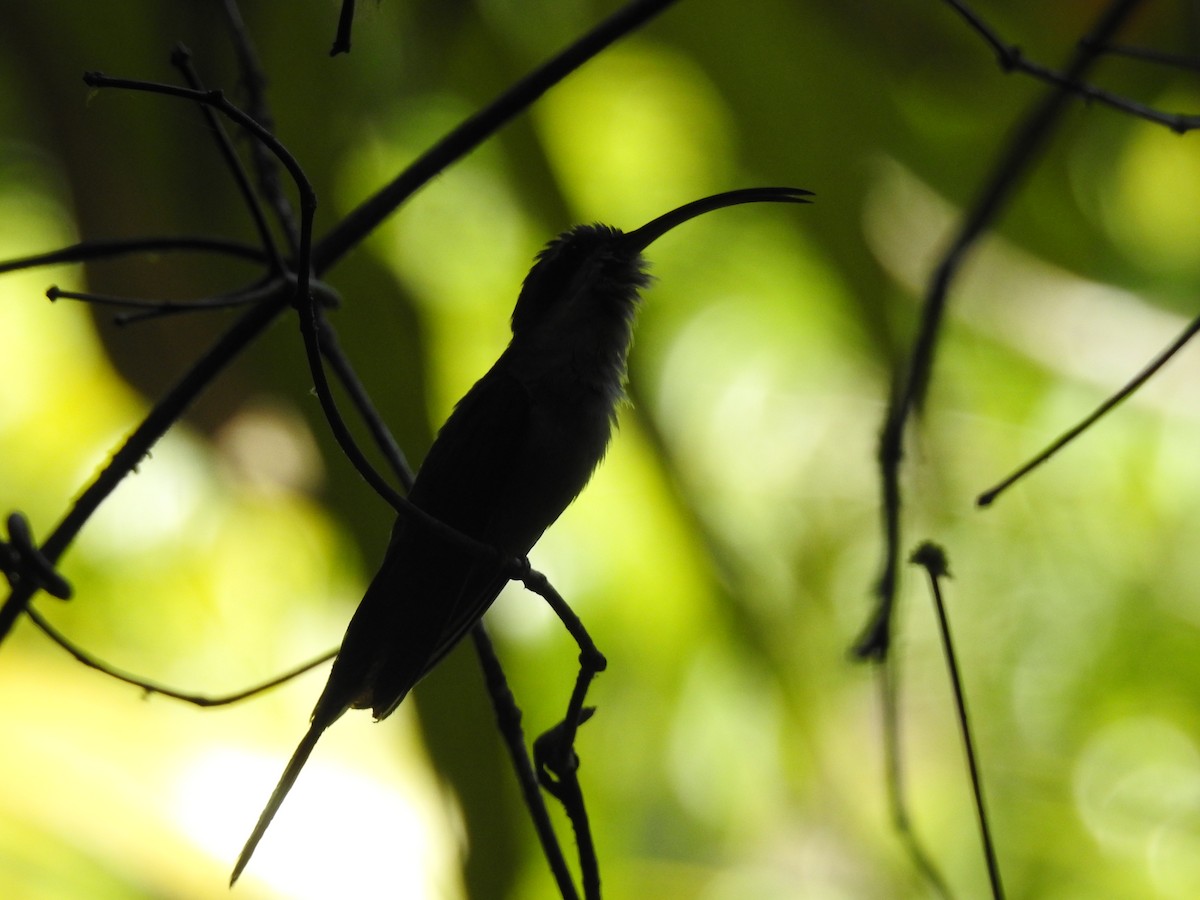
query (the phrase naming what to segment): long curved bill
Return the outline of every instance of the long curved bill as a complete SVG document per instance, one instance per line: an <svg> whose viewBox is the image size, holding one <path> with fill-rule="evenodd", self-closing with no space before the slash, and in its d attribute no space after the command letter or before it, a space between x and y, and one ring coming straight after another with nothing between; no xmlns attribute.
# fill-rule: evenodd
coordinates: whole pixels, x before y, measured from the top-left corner
<svg viewBox="0 0 1200 900"><path fill-rule="evenodd" d="M717 194L685 204L652 220L639 228L625 234L624 239L630 250L641 251L668 231L688 220L711 211L734 205L765 202L780 203L809 203L813 193L807 190L789 187L760 187L734 190Z"/></svg>

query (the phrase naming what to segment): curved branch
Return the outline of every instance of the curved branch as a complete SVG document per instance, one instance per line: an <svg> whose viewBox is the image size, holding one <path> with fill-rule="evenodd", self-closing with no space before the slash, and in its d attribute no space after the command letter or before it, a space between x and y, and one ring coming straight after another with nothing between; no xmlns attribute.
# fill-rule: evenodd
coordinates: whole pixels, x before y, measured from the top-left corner
<svg viewBox="0 0 1200 900"><path fill-rule="evenodd" d="M266 260L260 248L239 242L222 238L203 236L179 236L175 237L144 237L89 240L54 251L0 262L0 274L19 270L59 264L81 262L94 259L107 259L136 254L153 254L163 252L197 252L218 254L260 263Z"/></svg>

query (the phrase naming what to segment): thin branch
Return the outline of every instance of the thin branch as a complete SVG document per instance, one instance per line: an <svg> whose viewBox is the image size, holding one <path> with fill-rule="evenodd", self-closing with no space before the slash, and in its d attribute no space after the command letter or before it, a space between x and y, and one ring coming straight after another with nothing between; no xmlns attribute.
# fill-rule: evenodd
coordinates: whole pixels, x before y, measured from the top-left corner
<svg viewBox="0 0 1200 900"><path fill-rule="evenodd" d="M542 796L532 762L526 749L525 738L521 723L522 716L484 626L479 622L470 632L493 705L498 727L510 754L526 806L529 811L544 854L563 900L579 900L577 893Z"/></svg>
<svg viewBox="0 0 1200 900"><path fill-rule="evenodd" d="M576 840L585 900L599 900L601 893L599 864L586 807L584 795L578 779L579 758L574 748L574 735L579 725L589 720L594 712L594 708L584 708L578 720L567 719L538 737L534 743L534 757L539 783L561 803L572 825ZM587 688L582 669L571 702L586 693Z"/></svg>
<svg viewBox="0 0 1200 900"><path fill-rule="evenodd" d="M342 0L335 39L330 51L330 56L335 56L344 53L349 53L351 49L351 37L355 6L355 0Z"/></svg>
<svg viewBox="0 0 1200 900"><path fill-rule="evenodd" d="M269 80L260 62L248 29L245 24L236 0L223 0L222 7L238 62L241 79L247 95L246 111L269 132L275 132L274 119L265 95ZM275 159L263 145L257 142L251 142L250 150L262 192L274 210L277 220L287 236L292 253L298 253L300 240L296 214L282 188Z"/></svg>
<svg viewBox="0 0 1200 900"><path fill-rule="evenodd" d="M137 79L111 77L99 72L89 72L84 74L84 82L93 88L110 88L158 94L210 106L248 131L254 139L264 144L289 173L300 196L300 243L293 302L298 312L310 368L322 409L343 452L371 487L398 511L418 519L441 533L455 535L454 540L473 546L483 553L495 553L492 549L452 529L415 507L397 493L372 466L355 442L338 410L322 366L316 330L316 304L310 288L311 276L312 224L317 202L315 191L299 163L281 142L246 113L230 102L220 90L205 91Z"/></svg>
<svg viewBox="0 0 1200 900"><path fill-rule="evenodd" d="M957 715L962 735L985 856L992 897L996 900L1003 900L1004 894L999 866L984 801L982 782L970 726L965 696L941 591L940 579L950 575L944 549L931 542L924 542L911 554L910 561L925 568L928 575L939 624L939 629L954 694Z"/></svg>
<svg viewBox="0 0 1200 900"><path fill-rule="evenodd" d="M1084 83L1072 80L1046 67L1024 60L1018 68L1050 84L1055 84L1086 99L1101 103L1119 111L1168 128L1177 134L1184 134L1200 127L1200 115L1166 112L1115 93Z"/></svg>
<svg viewBox="0 0 1200 900"><path fill-rule="evenodd" d="M578 779L579 757L575 750L575 741L579 727L591 718L595 710L585 706L587 693L594 678L607 668L607 660L598 649L579 618L543 574L532 569L527 559L523 559L512 575L547 602L576 642L579 649L579 669L565 716L561 722L538 737L534 744L534 758L540 784L560 801L576 836L585 900L597 900L600 896L600 872L583 792Z"/></svg>
<svg viewBox="0 0 1200 900"><path fill-rule="evenodd" d="M1175 340L1119 390L1104 401L1090 414L1063 434L1046 448L1003 480L977 497L976 504L981 507L988 507L1003 492L1051 458L1105 415L1131 396L1155 374L1200 331L1200 316L1191 321Z"/></svg>
<svg viewBox="0 0 1200 900"><path fill-rule="evenodd" d="M0 540L0 569L11 586L28 585L33 590L40 589L60 600L69 600L74 592L69 582L56 570L52 561L46 558L34 540L27 520L21 512L13 512L7 518L9 541Z"/></svg>
<svg viewBox="0 0 1200 900"><path fill-rule="evenodd" d="M365 421L375 443L380 448L407 494L411 489L416 478L405 454L386 425L346 355L342 350L335 330L324 315L320 314L318 320L318 336L322 355L330 364L339 380L349 395L360 417Z"/></svg>
<svg viewBox="0 0 1200 900"><path fill-rule="evenodd" d="M242 307L258 301L253 292L243 292L191 301L178 301L123 297L101 293L64 290L52 285L44 294L50 301L67 300L79 301L94 305L138 310L140 312L113 317L116 324L123 325L147 319L180 314Z"/></svg>
<svg viewBox="0 0 1200 900"><path fill-rule="evenodd" d="M267 681L231 694L212 696L171 688L143 677L133 675L99 659L83 650L50 624L33 606L26 609L27 615L39 629L77 661L90 668L122 682L139 688L149 695L160 695L203 708L212 708L234 704L267 691L299 676L334 658L337 654L338 648L329 651L319 657L309 661Z"/></svg>
<svg viewBox="0 0 1200 900"><path fill-rule="evenodd" d="M267 221L264 211L250 183L248 175L236 151L228 134L213 107L200 104L199 109L204 117L209 130L252 218L262 246L271 263L274 273L283 273L287 268ZM171 61L193 90L202 91L204 86L192 63L190 50L180 42L172 52Z"/></svg>
<svg viewBox="0 0 1200 900"><path fill-rule="evenodd" d="M1020 72L1136 117L1165 126L1180 134L1200 127L1200 116L1176 113L1168 113L1118 94L1098 88L1081 80L1078 75L1064 74L1027 58L1017 45L1005 42L996 30L962 0L943 0L951 6L992 49L1002 70L1006 72ZM1120 54L1162 64L1194 69L1200 68L1200 63L1194 60L1140 49L1109 44L1099 40L1093 34L1083 38L1079 43L1080 48L1094 55L1107 54Z"/></svg>
<svg viewBox="0 0 1200 900"><path fill-rule="evenodd" d="M181 236L177 237L144 237L89 240L54 251L0 262L0 274L44 266L82 262L95 259L108 259L137 254L155 254L165 252L190 252L213 253L260 263L266 260L261 250L250 245L222 238L202 236Z"/></svg>
<svg viewBox="0 0 1200 900"><path fill-rule="evenodd" d="M598 649L579 618L549 581L543 573L533 569L527 557L515 562L509 573L510 578L521 581L524 586L544 599L576 642L580 651L580 663L597 673L605 671L607 664L605 657Z"/></svg>
<svg viewBox="0 0 1200 900"><path fill-rule="evenodd" d="M117 89L156 94L173 97L212 107L248 132L274 155L289 173L300 192L302 228L299 252L303 255L312 255L306 252L303 224L307 204L309 214L315 211L316 198L311 186L298 162L280 141L269 130L250 115L228 100L222 90L200 90L145 80L113 77L97 71L89 71L83 75L84 84L97 89ZM302 281L307 276L300 270L297 277Z"/></svg>

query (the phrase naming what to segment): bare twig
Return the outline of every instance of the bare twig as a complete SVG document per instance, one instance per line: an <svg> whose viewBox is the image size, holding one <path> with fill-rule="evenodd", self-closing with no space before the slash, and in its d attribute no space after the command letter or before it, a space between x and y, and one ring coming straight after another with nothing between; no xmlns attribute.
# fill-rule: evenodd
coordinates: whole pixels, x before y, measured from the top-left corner
<svg viewBox="0 0 1200 900"><path fill-rule="evenodd" d="M1180 134L1200 127L1200 115L1168 113L1118 94L1091 85L1082 80L1082 73L1069 69L1063 73L1029 59L1024 55L1019 46L1005 42L991 25L962 0L943 0L952 7L991 48L996 55L998 64L1006 72L1020 72L1120 111L1157 124L1163 125ZM1081 49L1094 55L1107 54L1119 54L1157 63L1192 69L1200 68L1200 63L1191 59L1107 43L1097 38L1094 33L1083 38L1079 43Z"/></svg>
<svg viewBox="0 0 1200 900"><path fill-rule="evenodd" d="M324 315L322 310L318 310L318 334L321 354L330 364L339 380L349 395L359 415L366 424L376 445L380 448L406 493L410 491L415 479L414 472L403 451L375 407L361 381L339 343L336 331Z"/></svg>
<svg viewBox="0 0 1200 900"><path fill-rule="evenodd" d="M0 274L38 267L81 262L99 259L111 259L128 255L170 252L195 252L219 254L254 262L262 262L265 258L261 250L246 244L222 238L202 236L181 236L177 237L145 237L89 240L54 251L0 262Z"/></svg>
<svg viewBox="0 0 1200 900"><path fill-rule="evenodd" d="M35 625L56 644L85 666L122 682L139 688L149 695L160 695L204 708L212 708L234 704L262 693L293 679L334 658L338 652L337 648L269 680L246 689L225 695L213 696L171 688L140 676L133 675L99 659L83 650L49 623L32 605L26 612Z"/></svg>
<svg viewBox="0 0 1200 900"><path fill-rule="evenodd" d="M24 585L43 590L57 599L68 600L74 595L71 585L55 568L53 562L47 558L36 544L25 516L19 512L13 512L7 517L8 541L0 539L0 570L11 586Z"/></svg>
<svg viewBox="0 0 1200 900"><path fill-rule="evenodd" d="M275 132L274 118L266 98L266 92L269 81L261 65L248 29L245 24L236 0L223 0L222 7L238 62L241 80L247 94L246 111L269 132ZM251 142L250 150L262 193L274 211L278 222L287 236L292 254L299 252L299 225L295 212L282 188L275 159L266 147L258 142Z"/></svg>
<svg viewBox="0 0 1200 900"><path fill-rule="evenodd" d="M274 273L283 273L287 268L276 244L261 204L250 183L248 175L225 129L213 108L207 105L199 105L200 109L216 145L244 201L253 221L259 237L260 243L270 260ZM202 91L204 86L192 63L190 49L179 43L171 54L171 62L180 72L192 90Z"/></svg>
<svg viewBox="0 0 1200 900"><path fill-rule="evenodd" d="M924 542L911 554L910 561L925 568L928 575L939 624L939 629L955 699L957 716L962 735L987 868L991 893L994 900L1003 900L1004 895L999 866L984 801L982 782L970 726L965 697L941 591L940 580L951 576L943 548L931 542Z"/></svg>
<svg viewBox="0 0 1200 900"><path fill-rule="evenodd" d="M540 784L561 803L576 836L585 899L596 900L600 897L600 879L599 866L583 794L578 778L579 759L574 746L578 728L592 717L595 709L584 705L590 684L607 666L607 661L591 639L582 622L544 575L534 570L526 559L521 561L512 577L521 580L527 589L537 593L547 602L576 642L580 652L578 673L565 716L561 722L538 737L534 744L534 758Z"/></svg>
<svg viewBox="0 0 1200 900"><path fill-rule="evenodd" d="M278 287L269 283L265 291L250 290L191 301L178 301L123 297L95 292L69 291L53 285L44 292L50 301L67 300L81 301L96 306L104 306L138 310L137 313L119 315L114 317L116 324L123 325L151 318L187 313L243 307L259 301Z"/></svg>
<svg viewBox="0 0 1200 900"><path fill-rule="evenodd" d="M979 507L989 506L1003 492L1051 458L1105 415L1131 396L1155 374L1200 331L1200 316L1191 321L1175 340L1120 389L1104 401L1090 414L1063 434L1038 454L996 485L979 495L976 502Z"/></svg>
<svg viewBox="0 0 1200 900"><path fill-rule="evenodd" d="M335 39L330 51L330 56L335 56L342 53L349 53L351 49L351 36L355 5L355 0L342 0Z"/></svg>
<svg viewBox="0 0 1200 900"><path fill-rule="evenodd" d="M578 777L580 761L574 747L574 736L579 726L589 720L594 712L594 707L581 707L579 717L565 719L558 725L539 736L534 743L534 757L539 783L561 803L571 822L576 839L581 870L581 880L586 900L599 900L601 893L600 871L583 792ZM583 669L572 698L572 706L577 696L581 699L588 689Z"/></svg>

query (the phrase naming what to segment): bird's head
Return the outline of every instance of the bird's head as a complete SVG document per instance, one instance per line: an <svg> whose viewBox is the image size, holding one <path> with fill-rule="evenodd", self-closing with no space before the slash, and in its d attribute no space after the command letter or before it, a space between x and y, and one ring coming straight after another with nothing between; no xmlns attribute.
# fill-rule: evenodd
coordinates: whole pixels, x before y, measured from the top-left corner
<svg viewBox="0 0 1200 900"><path fill-rule="evenodd" d="M661 235L692 218L723 207L756 202L808 203L811 192L797 188L769 187L730 191L688 203L654 219L634 231L626 232L603 224L578 225L554 238L539 254L536 263L525 280L512 315L512 328L515 338L547 329L578 334L591 326L606 322L627 323L632 316L641 289L651 281L641 252Z"/></svg>

